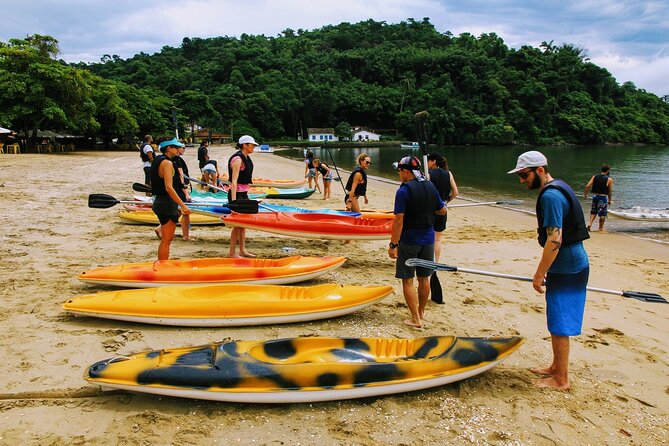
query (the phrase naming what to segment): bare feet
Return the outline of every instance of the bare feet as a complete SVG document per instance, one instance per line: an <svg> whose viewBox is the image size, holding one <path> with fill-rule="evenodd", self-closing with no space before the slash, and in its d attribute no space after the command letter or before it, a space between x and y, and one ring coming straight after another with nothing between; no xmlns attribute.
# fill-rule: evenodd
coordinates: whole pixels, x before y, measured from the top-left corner
<svg viewBox="0 0 669 446"><path fill-rule="evenodd" d="M422 328L422 326L421 324L416 322L412 319L406 319L402 322L406 325L415 328Z"/></svg>
<svg viewBox="0 0 669 446"><path fill-rule="evenodd" d="M542 368L540 367L532 367L534 368L529 368L529 371L535 374L540 375L549 376L553 375L554 371L549 367Z"/></svg>
<svg viewBox="0 0 669 446"><path fill-rule="evenodd" d="M183 240L188 241L195 241L196 239L195 237L189 236L183 236Z"/></svg>
<svg viewBox="0 0 669 446"><path fill-rule="evenodd" d="M257 255L247 252L242 252L240 253L242 257L251 258L255 258L256 256Z"/></svg>
<svg viewBox="0 0 669 446"><path fill-rule="evenodd" d="M236 254L231 254L227 257L232 258L243 258L243 256Z"/></svg>
<svg viewBox="0 0 669 446"><path fill-rule="evenodd" d="M563 383L559 383L555 376L551 376L544 378L531 380L534 386L540 388L548 388L558 390L566 391L570 389L569 380Z"/></svg>

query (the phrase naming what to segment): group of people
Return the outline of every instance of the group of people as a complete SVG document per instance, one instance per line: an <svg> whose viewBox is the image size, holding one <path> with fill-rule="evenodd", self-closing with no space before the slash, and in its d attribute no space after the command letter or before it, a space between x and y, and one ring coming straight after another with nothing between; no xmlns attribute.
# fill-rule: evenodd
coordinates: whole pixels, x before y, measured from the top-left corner
<svg viewBox="0 0 669 446"><path fill-rule="evenodd" d="M176 139L163 138L156 141L162 155L155 156L153 148L153 137L146 135L140 153L145 174L145 184L151 187L151 194L154 199L152 208L160 223L155 232L160 240L158 251L158 260L169 260L170 246L180 219L184 239L189 241L190 215L191 211L187 204L191 200L188 168L182 156L185 150L185 145ZM248 199L249 186L252 182L253 164L250 156L257 144L252 136L244 135L239 140L236 151L228 161L228 172L227 176L230 180L229 200ZM256 257L246 250L246 231L242 228L233 228L231 234L229 257ZM203 142L198 150L198 157L203 178L207 174L206 183L213 184L208 167L214 161L216 167L215 182L220 177L215 161L209 158L206 142ZM239 245L239 254L235 251Z"/></svg>
<svg viewBox="0 0 669 446"><path fill-rule="evenodd" d="M611 199L613 181L609 175L609 165L603 165L601 174L594 175L585 187L585 196L592 188L593 196L590 223L586 225L581 205L572 188L562 180L553 178L549 171L547 158L538 151L528 151L519 156L515 167L508 174L517 174L521 184L525 184L528 190L539 190L536 206L538 242L542 250L533 278L532 286L538 293L545 294L547 323L554 358L549 366L530 368L532 372L542 377L534 381L537 386L567 390L570 386L568 374L570 337L581 334L589 272L589 260L582 242L587 239L594 219L599 215L601 231L606 215L606 206ZM389 257L396 260L395 277L401 279L403 294L411 316L403 322L414 328L421 328L430 291L430 277L435 271L430 268L406 266L406 260L412 258L440 261L441 234L446 227L447 203L458 196L457 185L444 157L434 152L428 156L428 176L423 175L421 161L416 156L406 156L393 165L398 173L401 184L395 195L392 231L388 248ZM161 223L161 241L158 253L159 260L169 258L169 247L180 215L188 216L187 196L182 192L186 184L180 171L185 167L173 161L183 153L183 144L174 139L160 142L161 155L154 158L142 147L142 159L145 163L145 171L155 197L153 208ZM231 185L229 200L247 199L254 166L250 156L257 144L251 136L245 135L239 139L237 150L228 160L228 173ZM363 152L357 159L358 165L351 173L346 186L345 204L348 210L359 212L361 197L367 205L368 170L372 163L371 157ZM308 152L305 161L305 177L316 181L319 174L324 178L324 199L329 198L329 186L332 180L330 167ZM230 244L230 257L254 257L245 247L245 228L232 228ZM234 250L239 244L239 256ZM146 161L151 161L147 172Z"/></svg>
<svg viewBox="0 0 669 446"><path fill-rule="evenodd" d="M318 192L323 194L323 200L328 200L331 196L331 187L334 177L333 172L329 166L318 158L314 158L314 154L311 150L307 150L305 156L305 177L308 181L308 187L311 188L313 184L318 191ZM323 189L321 190L318 180L319 173L322 178L323 184Z"/></svg>

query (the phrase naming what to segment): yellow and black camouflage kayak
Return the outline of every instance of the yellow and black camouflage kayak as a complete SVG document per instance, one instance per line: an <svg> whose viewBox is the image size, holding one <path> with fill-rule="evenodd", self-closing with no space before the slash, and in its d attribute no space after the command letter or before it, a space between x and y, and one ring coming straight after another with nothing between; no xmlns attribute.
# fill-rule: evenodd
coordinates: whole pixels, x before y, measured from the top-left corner
<svg viewBox="0 0 669 446"><path fill-rule="evenodd" d="M411 339L383 338L335 338L313 337L281 339L268 341L238 341L190 347L150 351L103 360L89 367L84 377L87 381L109 388L171 396L233 402L262 403L288 403L336 400L376 396L431 388L471 377L490 369L514 352L525 341L520 337L496 338L464 338L452 336L434 336Z"/></svg>
<svg viewBox="0 0 669 446"><path fill-rule="evenodd" d="M362 286L325 284L307 287L271 285L227 284L206 286L177 286L104 292L72 298L63 305L64 310L72 314L135 322L164 325L206 327L237 326L300 322L341 316L364 308L384 298L393 291L393 286Z"/></svg>

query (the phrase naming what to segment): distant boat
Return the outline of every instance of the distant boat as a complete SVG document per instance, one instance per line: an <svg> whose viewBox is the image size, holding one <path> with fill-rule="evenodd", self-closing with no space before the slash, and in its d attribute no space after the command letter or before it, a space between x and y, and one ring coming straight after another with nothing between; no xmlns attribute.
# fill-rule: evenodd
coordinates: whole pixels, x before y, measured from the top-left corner
<svg viewBox="0 0 669 446"><path fill-rule="evenodd" d="M412 141L405 141L401 143L400 146L403 149L420 149L420 145L418 142Z"/></svg>
<svg viewBox="0 0 669 446"><path fill-rule="evenodd" d="M272 153L275 151L269 145L265 144L262 144L264 145L260 145L255 151L254 149L254 153Z"/></svg>

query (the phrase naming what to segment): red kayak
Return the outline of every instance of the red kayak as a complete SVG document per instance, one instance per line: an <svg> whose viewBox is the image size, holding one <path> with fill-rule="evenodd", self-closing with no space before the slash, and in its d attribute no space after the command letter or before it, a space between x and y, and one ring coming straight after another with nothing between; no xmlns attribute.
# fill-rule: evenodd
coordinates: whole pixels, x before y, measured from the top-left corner
<svg viewBox="0 0 669 446"><path fill-rule="evenodd" d="M239 227L295 237L316 239L353 240L369 240L388 239L391 233L393 221L391 220L312 213L263 212L256 214L239 214L235 213L223 216L223 222L226 227Z"/></svg>

